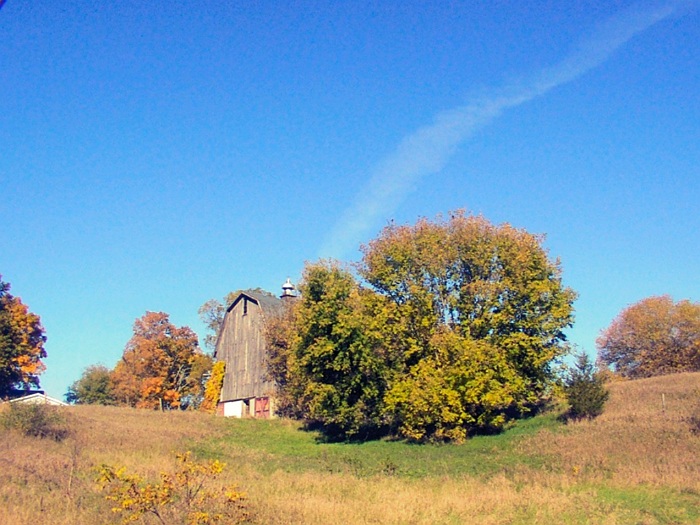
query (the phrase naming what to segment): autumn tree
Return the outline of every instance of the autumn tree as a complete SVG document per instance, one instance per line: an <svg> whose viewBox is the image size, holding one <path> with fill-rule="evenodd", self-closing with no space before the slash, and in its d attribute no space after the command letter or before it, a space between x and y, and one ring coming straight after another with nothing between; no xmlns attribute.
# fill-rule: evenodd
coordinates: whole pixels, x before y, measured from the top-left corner
<svg viewBox="0 0 700 525"><path fill-rule="evenodd" d="M264 334L267 350L265 358L265 365L267 377L275 386L275 412L283 417L299 418L304 417L296 398L297 389L293 388L295 380L295 372L293 371L291 350L294 343L296 331L295 321L299 303L295 301L285 301L276 315L268 315L265 320L264 329Z"/></svg>
<svg viewBox="0 0 700 525"><path fill-rule="evenodd" d="M205 384L203 400L199 407L199 409L205 412L214 413L220 400L221 393L225 374L225 363L222 361L217 361L212 364L211 372Z"/></svg>
<svg viewBox="0 0 700 525"><path fill-rule="evenodd" d="M14 388L28 389L32 387L39 387L39 376L45 369L42 359L46 357L44 346L46 338L39 316L31 312L21 299L10 294L10 284L2 281L0 275L0 398L4 397Z"/></svg>
<svg viewBox="0 0 700 525"><path fill-rule="evenodd" d="M212 368L214 361L210 355L197 350L190 363L190 367L186 382L185 394L180 398L180 404L182 408L187 408L196 410L200 408L205 399L206 387L212 372Z"/></svg>
<svg viewBox="0 0 700 525"><path fill-rule="evenodd" d="M193 400L193 396L203 396L204 370L197 379L192 376L197 367L202 368L201 363L203 355L199 349L196 334L188 327L179 328L170 323L168 314L161 312L148 312L134 322L133 335L127 344L122 358L117 364L112 375L113 392L118 403L141 408L184 408L200 403L201 399Z"/></svg>
<svg viewBox="0 0 700 525"><path fill-rule="evenodd" d="M456 211L447 221L440 218L434 221L422 219L412 226L387 226L378 238L363 247L364 257L359 272L369 284L398 305L411 322L408 335L415 344L408 357L408 364L413 365L432 352L430 340L439 331L447 328L463 337L488 343L505 351L509 362L526 383L527 397L533 400L544 390L552 378L551 363L566 351L564 329L572 324L575 292L562 285L560 261L551 261L542 245L544 238L506 224L495 226L481 216L469 216Z"/></svg>
<svg viewBox="0 0 700 525"><path fill-rule="evenodd" d="M687 371L700 371L700 303L694 303L687 300L675 302L667 295L646 298L624 309L602 333L596 342L601 363L611 367L622 376L635 378Z"/></svg>
<svg viewBox="0 0 700 525"><path fill-rule="evenodd" d="M568 350L563 330L573 322L573 302L577 294L562 285L560 263L550 260L542 244L544 238L506 224L494 225L482 217L456 212L447 219L422 219L412 226L389 225L378 237L363 248L364 255L359 273L375 291L390 300L398 308L404 331L402 352L404 372L402 379L393 383L387 394L387 409L394 409L402 434L417 439L463 439L471 430L501 429L510 415L526 412L541 399L554 379L552 364Z"/></svg>
<svg viewBox="0 0 700 525"><path fill-rule="evenodd" d="M82 404L88 404L111 405L115 404L111 375L111 371L103 365L91 365L86 368L79 379L72 383L67 392L65 397L69 403Z"/></svg>

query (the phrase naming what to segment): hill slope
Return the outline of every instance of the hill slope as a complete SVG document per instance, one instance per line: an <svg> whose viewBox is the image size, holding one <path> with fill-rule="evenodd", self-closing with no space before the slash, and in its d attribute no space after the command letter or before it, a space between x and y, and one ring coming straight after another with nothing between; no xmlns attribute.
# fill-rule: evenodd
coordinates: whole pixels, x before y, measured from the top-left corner
<svg viewBox="0 0 700 525"><path fill-rule="evenodd" d="M248 494L247 505L257 523L489 523L700 523L700 374L684 374L610 384L611 398L604 414L594 421L563 425L550 413L524 421L501 435L474 438L462 446L421 446L382 441L356 445L319 443L314 433L301 431L296 423L285 421L228 420L192 413L161 413L109 407L73 407L64 411L70 436L61 442L21 436L14 431L0 430L0 516L16 524L34 524L38 519L51 524L101 524L120 521L94 482L97 466L106 462L157 480L158 472L172 470L174 452L191 450L201 459L219 459L228 464L222 482L238 484Z"/></svg>

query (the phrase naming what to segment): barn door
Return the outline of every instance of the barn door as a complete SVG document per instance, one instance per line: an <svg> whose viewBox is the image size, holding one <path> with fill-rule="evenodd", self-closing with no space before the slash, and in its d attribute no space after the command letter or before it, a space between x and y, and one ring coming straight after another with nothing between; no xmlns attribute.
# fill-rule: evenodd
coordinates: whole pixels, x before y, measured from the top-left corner
<svg viewBox="0 0 700 525"><path fill-rule="evenodd" d="M255 398L255 418L270 418L270 404L269 397Z"/></svg>

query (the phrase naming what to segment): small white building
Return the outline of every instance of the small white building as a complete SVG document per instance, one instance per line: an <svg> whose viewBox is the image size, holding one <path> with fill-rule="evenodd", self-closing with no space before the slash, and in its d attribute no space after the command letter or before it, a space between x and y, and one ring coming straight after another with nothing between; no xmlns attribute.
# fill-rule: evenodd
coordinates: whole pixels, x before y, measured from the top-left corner
<svg viewBox="0 0 700 525"><path fill-rule="evenodd" d="M69 406L68 404L61 401L55 398L49 396L44 393L33 393L26 396L19 397L14 399L10 400L10 403L17 404L38 404L54 406Z"/></svg>

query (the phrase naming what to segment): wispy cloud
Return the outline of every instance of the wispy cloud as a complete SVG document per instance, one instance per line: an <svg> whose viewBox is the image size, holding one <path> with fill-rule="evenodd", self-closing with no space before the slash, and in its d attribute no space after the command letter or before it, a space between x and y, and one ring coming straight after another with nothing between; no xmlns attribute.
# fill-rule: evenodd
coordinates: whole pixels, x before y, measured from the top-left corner
<svg viewBox="0 0 700 525"><path fill-rule="evenodd" d="M572 81L601 64L624 44L656 23L696 6L698 2L689 0L676 2L632 7L619 13L600 24L594 32L579 42L578 46L560 62L551 67L540 70L528 78L492 89L490 94L472 100L466 104L438 114L432 123L418 129L404 138L393 152L376 166L368 183L351 206L341 216L321 249L320 257L342 257L355 249L364 236L394 212L420 179L443 169L457 147L508 109L516 107L544 95L555 88Z"/></svg>

